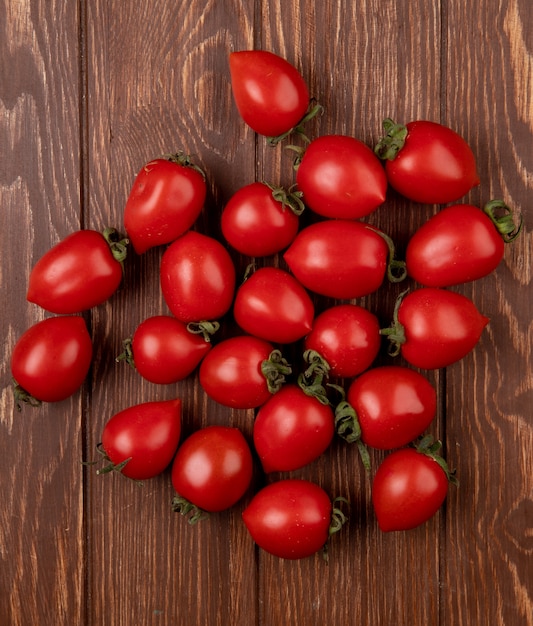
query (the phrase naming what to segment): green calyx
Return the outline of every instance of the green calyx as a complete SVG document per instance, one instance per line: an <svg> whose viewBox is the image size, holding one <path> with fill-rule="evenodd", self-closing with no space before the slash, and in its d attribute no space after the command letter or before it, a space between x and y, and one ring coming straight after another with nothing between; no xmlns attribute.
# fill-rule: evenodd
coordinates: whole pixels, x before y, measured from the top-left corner
<svg viewBox="0 0 533 626"><path fill-rule="evenodd" d="M522 214L520 217L518 227L515 222L515 217L512 211L503 200L496 199L489 202L484 206L483 211L490 219L502 237L504 243L509 243L515 240L522 230L523 220Z"/></svg>
<svg viewBox="0 0 533 626"><path fill-rule="evenodd" d="M116 357L115 360L117 362L125 361L132 369L136 369L135 365L133 352L132 345L132 338L125 338L122 343L123 352Z"/></svg>
<svg viewBox="0 0 533 626"><path fill-rule="evenodd" d="M300 191L293 191L295 185L292 186L287 190L282 187L276 187L268 183L264 183L271 189L274 200L281 203L283 211L287 206L295 215L299 216L305 211L305 205L302 199L303 193Z"/></svg>
<svg viewBox="0 0 533 626"><path fill-rule="evenodd" d="M269 358L264 360L261 364L261 371L267 382L267 386L270 393L274 394L281 389L286 380L286 377L292 373L292 368L282 354L280 350L275 350L270 353Z"/></svg>
<svg viewBox="0 0 533 626"><path fill-rule="evenodd" d="M21 411L23 405L27 405L33 407L41 407L42 402L34 397L14 380L13 381L13 388L14 394L15 404L17 411Z"/></svg>
<svg viewBox="0 0 533 626"><path fill-rule="evenodd" d="M316 351L312 350L306 350L303 356L304 360L307 364L307 368L298 376L298 385L306 395L316 398L321 404L326 405L330 404L324 382L329 376L330 367L326 360Z"/></svg>
<svg viewBox="0 0 533 626"><path fill-rule="evenodd" d="M346 498L339 496L332 501L332 508L330 524L328 530L328 539L322 549L322 557L327 564L329 557L328 550L330 537L338 532L339 532L348 521L349 519L348 515L341 509L340 505L344 503L349 506L349 502Z"/></svg>
<svg viewBox="0 0 533 626"><path fill-rule="evenodd" d="M127 256L127 247L129 243L129 239L121 236L114 227L109 227L104 230L103 235L104 238L108 244L114 258L122 267Z"/></svg>
<svg viewBox="0 0 533 626"><path fill-rule="evenodd" d="M271 137L267 137L267 141L270 146L275 146L293 134L299 135L306 143L310 143L309 139L305 134L305 125L311 120L319 114L323 112L323 106L311 100L307 111L303 118L299 121L297 125L285 132L277 136Z"/></svg>
<svg viewBox="0 0 533 626"><path fill-rule="evenodd" d="M191 156L187 154L183 151L180 150L175 153L164 155L163 159L164 158L171 162L183 167L187 167L193 169L201 175L204 180L206 180L206 176L204 171L197 165L193 162Z"/></svg>
<svg viewBox="0 0 533 626"><path fill-rule="evenodd" d="M183 497L178 495L172 499L171 507L173 511L181 514L182 516L186 517L189 524L193 525L209 517L209 513L201 509Z"/></svg>
<svg viewBox="0 0 533 626"><path fill-rule="evenodd" d="M220 328L220 323L216 321L203 320L199 322L191 322L187 324L187 329L190 333L195 334L201 334L207 343L211 342L212 337Z"/></svg>
<svg viewBox="0 0 533 626"><path fill-rule="evenodd" d="M395 245L392 239L387 234L380 230L369 225L366 225L367 228L381 237L385 242L387 244L388 250L387 275L389 282L394 283L402 282L407 276L407 270L405 261L396 260L396 254Z"/></svg>
<svg viewBox="0 0 533 626"><path fill-rule="evenodd" d="M117 464L113 463L105 451L101 443L98 443L96 447L97 451L107 463L106 465L96 471L96 475L102 475L107 474L112 472L116 472L134 482L141 485L144 483L139 480L131 478L123 474L123 470L130 461L131 461L132 457L129 457ZM92 465L96 464L96 462L88 462L84 465Z"/></svg>
<svg viewBox="0 0 533 626"><path fill-rule="evenodd" d="M382 329L379 331L382 336L386 336L390 343L388 352L390 356L394 357L399 355L401 350L401 346L406 342L405 331L404 327L401 323L398 318L400 306L401 306L403 299L408 292L408 290L404 290L397 298L393 314L393 320L390 327Z"/></svg>
<svg viewBox="0 0 533 626"><path fill-rule="evenodd" d="M424 435L418 442L414 444L415 449L420 453L429 457L435 461L441 468L444 472L449 482L456 486L460 485L455 475L455 471L451 471L446 461L439 453L442 447L442 442L439 440L434 440L433 435Z"/></svg>
<svg viewBox="0 0 533 626"><path fill-rule="evenodd" d="M383 122L383 127L385 134L377 144L374 149L375 154L382 160L393 160L397 155L399 151L403 148L408 132L406 126L396 123L390 118L386 118Z"/></svg>

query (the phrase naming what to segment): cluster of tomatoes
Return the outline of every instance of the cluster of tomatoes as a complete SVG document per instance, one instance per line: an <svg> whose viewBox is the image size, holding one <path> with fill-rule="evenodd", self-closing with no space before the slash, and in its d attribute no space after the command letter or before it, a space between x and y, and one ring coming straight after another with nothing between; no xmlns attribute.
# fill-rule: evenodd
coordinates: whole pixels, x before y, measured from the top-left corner
<svg viewBox="0 0 533 626"><path fill-rule="evenodd" d="M81 313L109 299L120 285L128 242L139 255L156 246L167 246L160 261L160 286L171 315L156 315L143 321L124 345L124 358L147 380L156 384L174 384L197 371L201 387L212 400L234 409L254 409L253 448L265 473L294 471L323 455L336 434L359 447L365 466L370 462L367 447L390 451L374 475L371 498L382 531L411 529L427 521L442 505L453 475L438 452L440 444L424 434L436 415L436 389L419 370L444 368L472 351L488 321L468 298L445 288L492 273L502 259L504 244L519 233L508 208L498 200L482 208L456 203L441 210L410 238L405 262L396 260L393 243L387 234L361 220L384 203L388 186L416 203L453 204L479 182L474 155L464 140L449 128L429 121L415 121L404 126L385 120L385 137L373 150L354 137L328 134L309 141L303 134L303 124L317 113L302 75L283 58L266 51L243 51L230 54L231 83L236 104L243 121L274 144L293 134L303 137L303 147L287 146L296 151L296 184L289 191L256 181L237 190L221 212L223 242L193 229L206 201L206 181L203 172L183 153L147 162L136 177L123 212L127 241L113 231L79 230L57 244L38 261L30 274L27 299L54 315L26 330L13 349L12 366L17 402L56 402L71 396L83 382L91 365L92 343ZM176 495L172 506L194 522L209 512L223 511L238 502L250 487L255 461L251 446L239 428L213 425L197 430L181 442L181 400L177 399L132 405L111 417L103 428L100 449L108 463L100 472L116 470L135 480L147 480L169 468ZM340 503L311 481L290 478L273 482L257 492L243 512L244 522L256 544L282 558L302 558L318 552L346 519ZM390 328L381 328L376 315L352 301L377 291L386 279L397 283L409 276L420 286L399 296ZM277 266L254 267L240 284L229 248L252 259L280 254L288 269ZM373 366L384 336L390 341L390 354L401 354L410 366ZM240 332L217 341L217 332L230 314ZM293 368L283 351L301 345L302 362ZM319 297L340 301L317 312ZM303 226L299 216L305 208L313 217Z"/></svg>

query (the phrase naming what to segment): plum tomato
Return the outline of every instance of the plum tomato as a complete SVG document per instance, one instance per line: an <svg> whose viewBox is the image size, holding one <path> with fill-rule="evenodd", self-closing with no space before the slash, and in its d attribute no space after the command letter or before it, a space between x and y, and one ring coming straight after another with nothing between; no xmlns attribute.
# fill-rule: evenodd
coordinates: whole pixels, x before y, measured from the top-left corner
<svg viewBox="0 0 533 626"><path fill-rule="evenodd" d="M267 485L257 492L242 514L243 520L250 535L256 544L265 551L277 557L294 560L309 557L322 550L326 545L331 534L339 530L346 518L344 517L339 524L334 524L333 519L336 513L333 504L328 495L318 484L302 479L284 479Z"/></svg>
<svg viewBox="0 0 533 626"><path fill-rule="evenodd" d="M307 110L310 98L307 84L298 70L285 59L269 51L257 50L244 50L230 53L229 62L232 90L236 106L243 121L261 136L274 137L287 133L301 121Z"/></svg>
<svg viewBox="0 0 533 626"><path fill-rule="evenodd" d="M34 404L41 402L56 402L68 398L78 390L87 375L92 359L92 343L83 318L79 316L59 316L45 319L33 325L21 335L14 347L11 358L11 372L16 383L15 390L15 397L19 408L22 401Z"/></svg>
<svg viewBox="0 0 533 626"><path fill-rule="evenodd" d="M456 201L480 183L474 155L466 141L451 128L435 122L424 120L412 121L403 126L388 118L382 123L386 134L375 147L376 154L385 160L385 169L389 185L406 198L420 203L441 204Z"/></svg>
<svg viewBox="0 0 533 626"><path fill-rule="evenodd" d="M283 374L290 373L290 369L271 343L256 337L243 335L228 338L215 345L201 363L199 371L199 382L207 395L220 404L236 409L247 409L259 407L275 392L283 381Z"/></svg>
<svg viewBox="0 0 533 626"><path fill-rule="evenodd" d="M289 273L281 269L273 267L264 267L255 271L237 290L234 305L234 319L244 332L275 343L285 344L294 342L304 337L311 329L314 316L314 305L309 295L302 285Z"/></svg>
<svg viewBox="0 0 533 626"><path fill-rule="evenodd" d="M379 331L391 341L390 355L401 354L407 362L416 367L424 369L435 369L447 367L465 357L476 345L489 319L480 313L473 302L467 297L458 293L439 288L423 287L408 293L404 292L397 300L392 327Z"/></svg>
<svg viewBox="0 0 533 626"><path fill-rule="evenodd" d="M395 275L396 267L401 268L402 263L393 259L393 244L383 232L362 222L346 220L326 220L306 226L298 234L283 256L292 273L304 287L318 294L339 299L351 299L368 295L376 291L382 284L386 275L395 282L403 279L403 273Z"/></svg>
<svg viewBox="0 0 533 626"><path fill-rule="evenodd" d="M45 253L34 266L30 274L27 295L27 300L38 305L47 311L58 314L71 314L84 311L100 304L109 299L120 286L123 276L123 262L126 257L127 240L119 240L115 229L109 228L103 234L93 230L82 230L74 232L58 243Z"/></svg>
<svg viewBox="0 0 533 626"><path fill-rule="evenodd" d="M187 231L197 219L204 205L207 190L204 174L197 166L193 165L189 157L180 152L167 158L156 159L144 165L136 176L124 209L124 226L136 253L141 254L154 247L172 242Z"/></svg>
<svg viewBox="0 0 533 626"><path fill-rule="evenodd" d="M171 478L173 486L178 495L173 502L174 510L186 514L191 511L191 505L196 510L195 514L202 512L217 512L228 509L237 503L244 495L251 483L253 470L253 460L250 448L241 430L237 428L217 425L211 425L196 431L187 437L179 447L173 462Z"/></svg>
<svg viewBox="0 0 533 626"><path fill-rule="evenodd" d="M333 306L325 310L315 317L312 329L305 339L304 344L306 350L314 350L326 361L330 368L329 375L342 378L352 378L369 368L377 356L381 345L381 339L379 321L375 315L361 306L347 303Z"/></svg>
<svg viewBox="0 0 533 626"><path fill-rule="evenodd" d="M292 193L279 188L273 188L264 183L254 182L239 189L229 200L223 210L221 218L221 227L223 235L228 243L237 251L251 257L260 257L273 255L286 248L293 240L297 233L299 225L298 213L302 210L298 204L299 198Z"/></svg>
<svg viewBox="0 0 533 626"><path fill-rule="evenodd" d="M265 472L278 472L295 470L305 466L317 459L329 447L335 433L335 420L333 410L329 405L323 404L316 398L306 394L297 384L287 384L261 406L254 421L253 438L255 448Z"/></svg>
<svg viewBox="0 0 533 626"><path fill-rule="evenodd" d="M113 470L117 470L124 475L135 480L145 480L161 474L171 463L177 450L181 433L181 408L182 404L180 398L170 400L146 402L129 407L113 415L105 424L102 432L101 449L111 463L97 473L101 474Z"/></svg>
<svg viewBox="0 0 533 626"><path fill-rule="evenodd" d="M146 319L138 325L131 339L124 341L125 352L116 360L125 360L136 369L144 379L157 384L171 384L184 379L192 373L213 346L200 332L191 331L189 326L171 316L165 315L156 315Z"/></svg>
<svg viewBox="0 0 533 626"><path fill-rule="evenodd" d="M437 442L426 450L422 444L416 448L410 447L397 450L387 455L378 468L374 477L372 487L372 500L379 527L383 532L400 531L416 528L433 517L442 505L447 495L450 482L456 483L455 477L450 474L446 462L436 452L441 443Z"/></svg>
<svg viewBox="0 0 533 626"><path fill-rule="evenodd" d="M467 204L456 204L443 209L432 217L416 231L408 243L406 251L406 264L408 274L422 285L432 287L447 287L479 279L494 271L503 258L505 243L511 241L518 235L520 228L515 226L511 213L502 201L491 201L483 209ZM502 210L504 214L499 217L495 215Z"/></svg>
<svg viewBox="0 0 533 626"><path fill-rule="evenodd" d="M361 441L372 448L388 450L401 447L412 442L422 434L434 419L437 406L437 396L435 388L422 374L406 367L392 365L376 367L364 372L350 384L347 393L347 400L356 412L361 431Z"/></svg>
<svg viewBox="0 0 533 626"><path fill-rule="evenodd" d="M167 305L174 316L185 323L219 319L231 308L235 289L235 268L228 252L220 242L209 236L193 231L189 231L168 246L162 257L160 269L160 280L162 292Z"/></svg>
<svg viewBox="0 0 533 626"><path fill-rule="evenodd" d="M306 147L297 169L296 178L297 188L302 192L305 205L314 212L326 218L357 219L366 216L373 212L386 200L387 180L383 166L371 149L361 141L353 137L341 135L325 135L315 139Z"/></svg>

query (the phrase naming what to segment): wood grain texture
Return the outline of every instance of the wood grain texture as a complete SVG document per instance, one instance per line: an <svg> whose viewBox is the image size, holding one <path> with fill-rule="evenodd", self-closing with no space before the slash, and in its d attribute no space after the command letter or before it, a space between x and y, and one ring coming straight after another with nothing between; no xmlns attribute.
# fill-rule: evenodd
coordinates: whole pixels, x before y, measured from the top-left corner
<svg viewBox="0 0 533 626"><path fill-rule="evenodd" d="M413 626L533 626L533 546L532 387L533 251L529 203L533 182L533 15L529 0L463 2L459 0L323 1L214 0L184 3L156 0L152 3L89 1L0 0L0 217L3 356L0 426L0 624L20 626L48 623L87 626L157 625L316 626L326 623ZM371 451L372 471L366 475L356 449L337 440L317 462L290 475L314 479L330 493L350 499L350 522L331 542L327 564L320 555L297 562L279 560L255 548L242 523L241 512L257 487L286 475L256 473L253 486L239 505L194 527L169 509L173 492L168 471L141 486L116 475L99 476L81 461L93 461L104 423L114 412L141 401L182 397L184 434L211 423L237 425L251 438L253 411L228 411L205 396L195 374L175 387L152 385L116 359L123 341L149 315L168 312L159 287L160 248L128 259L123 287L111 300L85 314L95 346L93 366L84 389L66 402L16 412L11 391L9 359L15 341L29 325L47 315L25 301L27 276L35 261L60 238L79 228L123 227L123 207L135 175L144 163L165 153L186 150L207 173L209 196L196 228L218 237L220 212L234 190L256 179L289 185L294 181L291 154L281 146L271 147L241 122L232 99L227 56L233 49L269 48L298 66L325 112L308 126L309 135L347 132L372 146L380 136L382 119L389 116L401 122L423 117L451 125L470 142L478 161L481 183L464 200L479 204L500 196L524 216L524 229L493 276L455 289L469 296L491 321L474 352L446 370L426 373L440 393L438 414L430 432L443 439L445 452L461 481L433 520L410 533L380 533L370 502L372 475L385 453ZM402 257L409 235L439 207L412 205L391 191L385 204L367 219L393 236ZM360 301L388 325L400 286L396 284ZM241 276L249 259L233 254ZM376 363L391 363L384 348ZM284 265L281 257L260 262Z"/></svg>

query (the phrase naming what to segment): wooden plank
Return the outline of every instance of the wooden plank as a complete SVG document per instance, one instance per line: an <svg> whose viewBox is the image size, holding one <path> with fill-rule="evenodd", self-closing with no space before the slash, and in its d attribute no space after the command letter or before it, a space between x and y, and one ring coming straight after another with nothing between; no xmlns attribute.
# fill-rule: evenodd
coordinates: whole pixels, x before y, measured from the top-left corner
<svg viewBox="0 0 533 626"><path fill-rule="evenodd" d="M503 198L513 210L524 213L524 230L518 239L506 247L504 260L495 274L459 290L471 298L490 319L489 325L473 355L447 373L447 447L461 478L461 485L448 502L451 512L447 519L447 541L443 573L447 593L443 595L442 622L450 625L471 623L476 614L485 615L488 624L533 624L533 571L531 567L531 527L533 520L531 447L533 434L529 417L532 399L532 361L531 322L533 311L531 292L531 216L528 205L532 185L533 151L531 147L532 119L532 20L530 3L518 0L501 5L485 2L468 11L461 3L452 0L448 3L447 36L446 120L469 139L478 158L482 185L472 195L474 203L484 203L493 198ZM467 19L478 26L467 28Z"/></svg>
<svg viewBox="0 0 533 626"><path fill-rule="evenodd" d="M67 401L38 408L24 407L19 414L14 404L9 363L14 343L30 325L49 316L37 307L26 302L27 277L34 263L53 244L80 226L79 180L78 51L78 11L76 3L51 2L32 3L7 0L0 7L0 244L2 251L1 290L4 295L1 322L3 342L1 410L0 415L0 479L2 498L0 513L0 623L15 626L41 623L45 616L55 624L83 623L83 512L81 458L82 392Z"/></svg>
<svg viewBox="0 0 533 626"><path fill-rule="evenodd" d="M310 125L310 137L332 133L350 134L372 146L382 135L382 120L390 116L403 123L417 118L439 119L441 103L440 84L441 41L440 3L415 2L377 3L369 1L355 3L326 1L322 2L285 2L282 6L263 1L260 46L281 54L297 66L309 82L311 93L324 107L324 114ZM384 455L371 450L372 470L366 477L356 450L337 441L318 462L294 474L318 482L333 496L346 496L351 502L351 520L339 535L332 538L328 565L323 563L320 555L300 562L281 561L260 552L260 602L262 623L291 625L332 623L349 624L369 623L383 625L437 624L439 619L439 574L442 519L439 515L427 525L409 533L382 534L378 528L370 501L372 476ZM432 206L414 209L391 191L385 205L365 220L380 227L398 243L400 257L409 235L433 211ZM259 142L263 148L259 165L261 175L268 180L289 185L294 181L290 157ZM395 298L405 286L385 285L375 295L354 301L376 313L384 327L390 323ZM440 414L431 430L437 437L441 436ZM378 363L391 363L384 344ZM427 374L433 383L440 386L437 372ZM318 298L317 307L326 306Z"/></svg>
<svg viewBox="0 0 533 626"><path fill-rule="evenodd" d="M145 163L158 156L183 149L205 170L209 184L209 198L196 227L209 235L218 232L221 207L237 185L254 176L254 134L241 126L232 105L227 58L231 48L252 46L253 5L249 3L171 3L161 0L146 6L130 1L121 3L119 10L103 0L89 4L87 12L89 172L87 212L89 224L100 229L110 222L122 228L122 211L135 174ZM90 603L88 622L102 624L226 624L230 610L232 623L246 625L256 623L256 573L255 550L240 521L241 508L218 515L193 527L169 508L173 493L169 472L140 488L115 476L97 477L89 474L88 553ZM121 340L132 334L138 324L147 316L167 312L159 286L161 248L128 259L124 288L113 300L93 314L92 323L98 348L88 420L89 455L93 455L104 423L116 411L139 402L176 396L182 397L184 436L203 425L218 423L240 426L249 436L252 419L245 412L229 411L205 398L194 376L180 385L164 387L142 382L138 374L113 359L121 350Z"/></svg>

